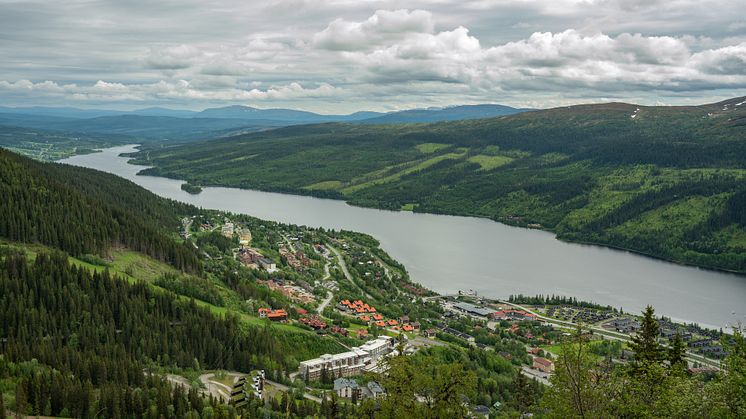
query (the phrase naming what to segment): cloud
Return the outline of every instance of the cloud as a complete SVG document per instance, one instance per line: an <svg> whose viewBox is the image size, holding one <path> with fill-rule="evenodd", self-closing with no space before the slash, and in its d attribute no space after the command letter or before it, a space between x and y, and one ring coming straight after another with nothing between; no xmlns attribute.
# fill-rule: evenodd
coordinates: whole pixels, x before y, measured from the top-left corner
<svg viewBox="0 0 746 419"><path fill-rule="evenodd" d="M343 51L339 55L359 71L361 80L380 83L412 83L438 80L444 82L466 84L475 89L494 89L503 91L513 89L536 90L562 86L592 88L603 92L649 89L667 89L678 91L734 87L746 88L746 78L740 77L746 68L743 44L696 52L689 45L697 43L690 37L652 36L624 33L613 36L602 33L585 33L572 29L556 33L537 31L525 39L485 48L464 26L453 30L432 33L424 32L408 32L399 37L363 51Z"/></svg>
<svg viewBox="0 0 746 419"><path fill-rule="evenodd" d="M746 42L737 45L707 50L694 54L692 58L693 65L704 72L716 75L729 75L746 76Z"/></svg>
<svg viewBox="0 0 746 419"><path fill-rule="evenodd" d="M67 85L61 86L53 82L34 83L27 80L21 80L16 82L0 81L0 94L5 91L17 93L32 92L38 97L63 95L69 99L81 101L114 102L124 100L138 101L185 99L201 101L241 101L250 100L254 101L299 99L333 97L339 93L341 89L325 83L312 87L304 87L301 83L293 82L286 85L271 86L262 89L253 84L244 85L232 79L213 78L206 79L163 81L145 84L125 84L100 80L89 86Z"/></svg>
<svg viewBox="0 0 746 419"><path fill-rule="evenodd" d="M746 93L746 32L740 3L711 0L469 0L411 0L405 10L395 0L259 0L255 1L227 0L215 3L193 0L162 2L101 0L93 3L79 0L68 2L12 2L4 4L0 20L0 87L0 101L7 105L85 103L174 105L198 108L210 104L264 102L267 106L304 107L333 112L499 101L517 106L598 100L613 98L644 103L706 101Z"/></svg>
<svg viewBox="0 0 746 419"><path fill-rule="evenodd" d="M152 47L145 61L148 67L155 69L172 70L184 69L189 67L203 54L196 46L181 45L157 48Z"/></svg>
<svg viewBox="0 0 746 419"><path fill-rule="evenodd" d="M386 42L395 41L413 33L430 33L435 29L431 13L423 10L410 11L405 9L391 11L383 10L377 11L365 21L361 22L348 21L340 18L333 21L323 30L313 35L312 43L316 48L340 51L349 51L366 50L373 46Z"/></svg>

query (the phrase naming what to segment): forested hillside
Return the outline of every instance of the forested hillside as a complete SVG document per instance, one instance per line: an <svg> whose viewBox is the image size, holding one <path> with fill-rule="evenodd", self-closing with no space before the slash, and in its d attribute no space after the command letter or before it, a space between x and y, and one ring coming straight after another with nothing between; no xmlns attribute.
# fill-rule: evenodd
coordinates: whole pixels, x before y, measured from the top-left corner
<svg viewBox="0 0 746 419"><path fill-rule="evenodd" d="M145 417L151 405L156 407L156 416L183 417L190 411L201 412L208 404L194 392L173 391L164 379L145 376L142 371L152 363L190 367L196 364L209 368L230 368L248 370L257 366L250 363L263 356L274 356L279 363L280 343L265 330L257 328L243 332L236 318L219 319L193 303L179 301L172 295L155 292L144 283L130 285L105 273L99 274L70 265L65 254L41 254L31 265L22 255L7 255L0 268L0 314L0 334L3 338L0 379L14 372L20 379L15 400L21 400L19 408L40 415L90 417L95 400L94 389L101 389L101 412L103 417ZM176 406L176 413L164 409L170 405ZM32 361L41 365L41 369L26 364Z"/></svg>
<svg viewBox="0 0 746 419"><path fill-rule="evenodd" d="M186 146L148 147L136 157L139 163L156 166L145 173L189 180L194 185L223 185L306 194L343 199L359 205L437 213L475 215L517 225L538 224L557 233L561 239L617 246L675 261L742 272L746 271L746 233L741 204L746 193L746 99L738 98L714 104L685 107L648 107L619 103L573 106L489 119L429 124L370 126L335 124L291 127Z"/></svg>
<svg viewBox="0 0 746 419"><path fill-rule="evenodd" d="M200 264L193 246L175 243L167 230L175 231L180 216L196 209L175 202L162 199L124 179L92 170L62 165L40 163L0 149L0 195L4 197L0 205L0 236L14 241L44 244L63 250L73 255L94 254L105 256L111 246L124 246L170 263L182 270L195 271L200 270Z"/></svg>

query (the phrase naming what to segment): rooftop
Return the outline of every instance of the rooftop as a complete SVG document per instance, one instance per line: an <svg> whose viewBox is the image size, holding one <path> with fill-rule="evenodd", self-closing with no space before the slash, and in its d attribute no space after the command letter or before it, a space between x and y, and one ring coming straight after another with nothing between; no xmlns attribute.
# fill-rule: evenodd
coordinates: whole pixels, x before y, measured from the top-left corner
<svg viewBox="0 0 746 419"><path fill-rule="evenodd" d="M453 306L458 309L463 311L477 314L483 316L487 316L495 312L496 310L478 306L469 303L465 303L461 302L463 303L458 303Z"/></svg>

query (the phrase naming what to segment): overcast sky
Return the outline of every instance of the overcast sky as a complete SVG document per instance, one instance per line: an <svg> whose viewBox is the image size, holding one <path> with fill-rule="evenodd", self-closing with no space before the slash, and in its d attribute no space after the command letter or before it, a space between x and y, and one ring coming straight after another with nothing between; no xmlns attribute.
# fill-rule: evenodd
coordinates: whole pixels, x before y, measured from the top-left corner
<svg viewBox="0 0 746 419"><path fill-rule="evenodd" d="M129 109L153 106L197 109L232 104L267 107L290 107L326 113L347 113L359 110L383 110L475 103L498 103L518 106L547 107L584 102L619 100L643 104L692 104L746 95L746 0L434 0L424 1L348 0L252 0L218 1L210 0L12 1L0 0L0 106L59 105Z"/></svg>

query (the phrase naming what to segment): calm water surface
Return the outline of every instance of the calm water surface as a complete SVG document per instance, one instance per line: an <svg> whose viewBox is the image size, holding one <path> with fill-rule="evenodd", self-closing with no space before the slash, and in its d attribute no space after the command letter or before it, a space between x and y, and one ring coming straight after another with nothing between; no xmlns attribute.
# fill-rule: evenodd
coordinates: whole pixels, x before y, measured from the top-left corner
<svg viewBox="0 0 746 419"><path fill-rule="evenodd" d="M197 196L180 190L181 181L157 177L135 175L144 167L131 165L119 153L135 151L134 145L107 149L100 153L72 157L62 162L109 172L131 180L157 194L201 207L248 214L264 219L313 227L354 230L374 235L387 252L406 266L413 280L441 293L451 293L471 289L489 297L506 298L511 294L552 294L565 295L638 312L647 304L653 305L657 312L681 321L696 322L711 327L726 327L737 322L746 323L746 277L682 266L629 253L596 246L569 244L556 240L551 233L508 226L485 219L376 210L350 206L342 201L230 188L214 187L206 188Z"/></svg>

